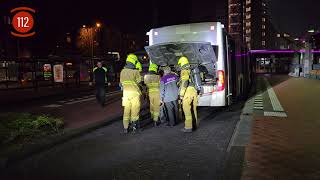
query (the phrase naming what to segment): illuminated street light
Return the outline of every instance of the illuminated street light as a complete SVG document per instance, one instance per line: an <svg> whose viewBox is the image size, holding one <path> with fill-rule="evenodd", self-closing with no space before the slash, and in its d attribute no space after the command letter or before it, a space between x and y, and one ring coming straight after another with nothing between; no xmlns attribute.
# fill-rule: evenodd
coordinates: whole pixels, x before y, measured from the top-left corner
<svg viewBox="0 0 320 180"><path fill-rule="evenodd" d="M99 28L101 27L101 23L96 23L96 27Z"/></svg>
<svg viewBox="0 0 320 180"><path fill-rule="evenodd" d="M84 25L81 27L86 28L86 25Z"/></svg>

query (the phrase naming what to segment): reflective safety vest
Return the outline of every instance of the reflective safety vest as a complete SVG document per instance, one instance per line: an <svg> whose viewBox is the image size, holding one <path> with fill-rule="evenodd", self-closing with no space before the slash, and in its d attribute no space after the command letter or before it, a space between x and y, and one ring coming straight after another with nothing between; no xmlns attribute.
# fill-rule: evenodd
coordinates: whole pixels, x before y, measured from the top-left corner
<svg viewBox="0 0 320 180"><path fill-rule="evenodd" d="M141 81L141 76L138 70L134 69L125 68L121 71L120 76L120 85L122 86L123 90L123 96L134 96L141 95L141 91L139 85L139 84Z"/></svg>
<svg viewBox="0 0 320 180"><path fill-rule="evenodd" d="M93 70L94 77L96 85L104 86L107 79L106 77L107 69L108 68L102 67L101 68L95 67Z"/></svg>
<svg viewBox="0 0 320 180"><path fill-rule="evenodd" d="M147 86L148 88L148 92L151 93L156 92L154 93L159 93L160 89L160 76L155 74L146 74L144 77L144 82Z"/></svg>

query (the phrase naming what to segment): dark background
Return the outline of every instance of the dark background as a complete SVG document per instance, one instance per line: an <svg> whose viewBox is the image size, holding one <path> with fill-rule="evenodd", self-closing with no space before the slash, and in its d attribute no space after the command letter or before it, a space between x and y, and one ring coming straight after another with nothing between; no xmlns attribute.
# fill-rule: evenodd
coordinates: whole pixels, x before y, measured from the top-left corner
<svg viewBox="0 0 320 180"><path fill-rule="evenodd" d="M32 41L34 45L39 47L55 45L64 34L77 31L83 24L92 25L96 22L100 22L105 26L110 26L118 28L123 32L128 32L143 36L150 29L154 27L176 24L203 21L215 21L217 17L225 16L227 19L227 0L182 0L178 1L172 0L140 0L134 1L130 0L102 1L94 0L82 1L60 0L27 0L23 1L9 0L1 0L0 5L0 16L9 14L10 9L20 6L28 6L37 10L36 21L36 29L37 35L26 41ZM294 36L301 36L309 29L319 27L320 21L320 12L318 9L320 6L320 1L308 0L301 1L295 0L272 0L270 3L270 12L272 21L277 29L281 32L286 32Z"/></svg>

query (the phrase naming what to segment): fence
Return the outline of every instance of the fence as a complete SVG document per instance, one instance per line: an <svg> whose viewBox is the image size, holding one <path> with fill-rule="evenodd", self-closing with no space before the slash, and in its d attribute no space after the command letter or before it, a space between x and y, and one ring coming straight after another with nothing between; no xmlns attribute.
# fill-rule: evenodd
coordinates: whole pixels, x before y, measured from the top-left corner
<svg viewBox="0 0 320 180"><path fill-rule="evenodd" d="M88 85L93 79L93 75L92 70L97 59L84 58L77 61L57 59L44 59L22 58L18 59L8 58L0 58L0 89L27 88L35 88L49 86L59 86L64 87L73 86ZM109 71L108 75L108 79L113 82L117 80L117 70L118 64L110 62L107 62ZM63 69L54 68L56 65L62 65ZM58 78L61 80L58 82Z"/></svg>

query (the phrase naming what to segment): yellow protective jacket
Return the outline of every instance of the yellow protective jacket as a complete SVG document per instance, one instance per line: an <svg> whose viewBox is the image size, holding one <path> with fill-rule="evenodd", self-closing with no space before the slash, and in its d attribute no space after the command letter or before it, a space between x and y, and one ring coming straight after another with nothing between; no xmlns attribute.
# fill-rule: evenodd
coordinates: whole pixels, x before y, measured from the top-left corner
<svg viewBox="0 0 320 180"><path fill-rule="evenodd" d="M120 85L122 86L123 90L123 95L124 97L131 96L139 96L142 94L140 89L139 84L141 81L141 76L139 71L135 69L124 68L121 72L120 75Z"/></svg>
<svg viewBox="0 0 320 180"><path fill-rule="evenodd" d="M179 92L180 97L183 97L185 94L187 87L188 87L191 80L190 79L190 72L192 72L188 69L182 69L180 75L180 94Z"/></svg>
<svg viewBox="0 0 320 180"><path fill-rule="evenodd" d="M155 92L155 93L159 93L160 89L160 76L156 74L146 74L144 77L144 83L146 84L148 88L148 92L149 94Z"/></svg>

